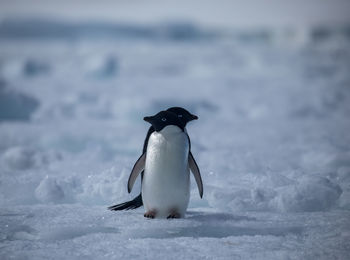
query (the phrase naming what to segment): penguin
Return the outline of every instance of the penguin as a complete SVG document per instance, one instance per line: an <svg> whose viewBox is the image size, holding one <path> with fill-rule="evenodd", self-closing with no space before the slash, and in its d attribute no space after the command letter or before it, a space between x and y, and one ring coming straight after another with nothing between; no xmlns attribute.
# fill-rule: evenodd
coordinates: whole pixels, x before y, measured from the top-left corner
<svg viewBox="0 0 350 260"><path fill-rule="evenodd" d="M199 194L202 199L203 193L203 184L199 169L190 150L191 148L190 139L185 129L185 123L178 118L177 114L169 111L162 111L153 116L146 117L143 119L151 124L155 131L150 135L146 149L146 153L142 154L135 164L130 175L128 182L128 192L130 193L138 175L144 170L144 174L142 182L142 200L145 207L145 212L144 216L148 218L179 218L184 217L189 202L190 188L190 170L193 173L199 190Z"/></svg>
<svg viewBox="0 0 350 260"><path fill-rule="evenodd" d="M143 205L142 198L142 194L141 192L138 196L133 199L133 200L118 204L108 207L109 210L117 211L120 210L126 210L135 209L140 207ZM176 114L179 120L183 122L185 126L189 122L193 120L197 120L198 118L197 116L192 114L188 111L185 109L181 107L172 107L165 110L171 112L172 112ZM143 146L142 154L146 153L148 142L150 136L155 130L153 126L150 126L150 127L145 138ZM143 178L143 170L141 173L141 182ZM193 157L191 153L192 159Z"/></svg>

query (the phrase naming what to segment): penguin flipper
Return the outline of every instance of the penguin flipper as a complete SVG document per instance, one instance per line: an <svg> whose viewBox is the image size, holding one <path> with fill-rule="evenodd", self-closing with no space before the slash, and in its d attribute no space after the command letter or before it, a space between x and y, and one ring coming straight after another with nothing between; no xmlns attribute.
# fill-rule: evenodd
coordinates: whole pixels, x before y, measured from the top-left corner
<svg viewBox="0 0 350 260"><path fill-rule="evenodd" d="M200 197L202 198L203 194L203 184L201 176L200 171L196 162L191 152L189 152L188 161L190 170L191 170L193 174L197 184L199 192Z"/></svg>
<svg viewBox="0 0 350 260"><path fill-rule="evenodd" d="M145 167L146 153L143 153L136 162L133 168L129 177L128 184L128 193L130 193L138 175L139 175L141 171L143 171Z"/></svg>
<svg viewBox="0 0 350 260"><path fill-rule="evenodd" d="M122 203L108 207L108 209L114 211L125 210L129 210L138 208L142 206L143 205L142 198L141 192L138 196L133 199L133 200Z"/></svg>

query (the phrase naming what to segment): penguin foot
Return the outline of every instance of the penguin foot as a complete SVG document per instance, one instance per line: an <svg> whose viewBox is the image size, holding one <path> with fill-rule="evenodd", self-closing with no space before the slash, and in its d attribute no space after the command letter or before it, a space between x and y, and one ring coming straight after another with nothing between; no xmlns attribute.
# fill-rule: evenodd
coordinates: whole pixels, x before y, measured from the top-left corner
<svg viewBox="0 0 350 260"><path fill-rule="evenodd" d="M178 213L174 212L170 214L167 218L168 219L175 218L179 218L182 216Z"/></svg>
<svg viewBox="0 0 350 260"><path fill-rule="evenodd" d="M153 219L154 217L155 219L156 213L155 211L154 211L147 211L144 215L144 217Z"/></svg>

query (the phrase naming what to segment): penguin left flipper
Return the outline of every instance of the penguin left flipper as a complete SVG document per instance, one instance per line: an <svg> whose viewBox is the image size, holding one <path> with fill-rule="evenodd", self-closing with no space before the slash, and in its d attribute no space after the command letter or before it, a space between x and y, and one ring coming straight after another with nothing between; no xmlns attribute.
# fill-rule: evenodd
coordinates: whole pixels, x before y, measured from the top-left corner
<svg viewBox="0 0 350 260"><path fill-rule="evenodd" d="M143 153L136 162L133 168L129 177L128 184L128 193L130 193L138 175L140 174L140 172L144 170L145 166L146 157L146 153Z"/></svg>
<svg viewBox="0 0 350 260"><path fill-rule="evenodd" d="M189 166L190 169L193 174L197 184L199 192L200 197L202 198L203 194L203 185L201 175L200 176L200 171L196 162L191 152L189 152L188 160Z"/></svg>

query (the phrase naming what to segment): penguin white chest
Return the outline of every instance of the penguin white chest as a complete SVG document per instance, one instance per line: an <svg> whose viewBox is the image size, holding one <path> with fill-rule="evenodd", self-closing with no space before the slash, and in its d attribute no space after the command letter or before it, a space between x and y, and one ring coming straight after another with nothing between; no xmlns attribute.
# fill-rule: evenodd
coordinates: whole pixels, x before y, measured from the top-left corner
<svg viewBox="0 0 350 260"><path fill-rule="evenodd" d="M150 137L148 143L146 157L144 176L142 184L142 194L143 202L146 211L153 211L157 212L157 217L165 217L174 211L184 217L189 201L189 194L190 182L188 161L189 149L189 141L187 135L179 127L172 125L168 125L159 132L153 132Z"/></svg>

